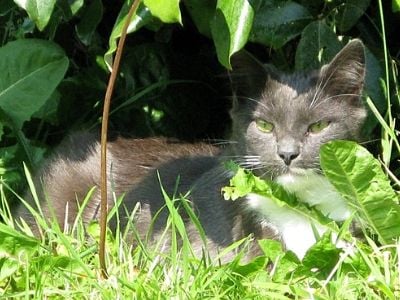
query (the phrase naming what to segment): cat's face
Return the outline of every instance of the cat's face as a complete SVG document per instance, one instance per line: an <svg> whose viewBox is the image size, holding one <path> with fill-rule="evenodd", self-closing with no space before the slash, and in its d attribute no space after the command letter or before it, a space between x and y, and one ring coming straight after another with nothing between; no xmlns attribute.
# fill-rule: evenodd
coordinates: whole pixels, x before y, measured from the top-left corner
<svg viewBox="0 0 400 300"><path fill-rule="evenodd" d="M242 77L237 86L236 101L232 110L233 128L232 139L238 142L234 147L235 155L241 156L238 161L242 166L252 169L259 175L273 178L286 173L301 174L310 169L319 170L319 154L320 146L329 141L337 139L357 140L366 112L360 99L365 75L364 58L364 49L362 43L356 40L350 43L327 65L318 70L308 74L282 75L267 69L257 63L250 63L250 69L239 68L239 74L247 73L246 78Z"/></svg>

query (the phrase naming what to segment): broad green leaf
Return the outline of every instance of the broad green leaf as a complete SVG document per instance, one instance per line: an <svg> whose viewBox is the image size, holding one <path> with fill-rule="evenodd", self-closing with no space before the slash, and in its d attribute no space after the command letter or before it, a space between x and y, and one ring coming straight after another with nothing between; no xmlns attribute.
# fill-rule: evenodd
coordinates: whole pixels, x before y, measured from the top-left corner
<svg viewBox="0 0 400 300"><path fill-rule="evenodd" d="M318 14L320 14L322 9L323 9L324 4L323 1L319 0L299 0L295 1L297 2L305 7L314 17L318 16Z"/></svg>
<svg viewBox="0 0 400 300"><path fill-rule="evenodd" d="M62 79L68 67L68 60L62 49L52 42L42 40L28 39L14 41L9 43L0 49L0 67L2 71L0 75L0 109L15 129L19 130L25 121L29 120L34 113L39 110L54 91L57 86Z"/></svg>
<svg viewBox="0 0 400 300"><path fill-rule="evenodd" d="M298 201L295 195L288 192L281 186L274 182L261 179L250 172L242 168L238 167L237 173L231 178L229 187L223 187L222 190L223 195L226 200L235 200L244 196L250 193L252 193L266 197L274 201L276 205L287 208L288 211L292 211L305 217L315 223L322 224L337 232L337 228L330 219L326 217L316 209Z"/></svg>
<svg viewBox="0 0 400 300"><path fill-rule="evenodd" d="M282 256L284 253L283 247L281 242L274 240L264 239L262 240L258 240L258 243L264 254L267 257L273 262L280 256Z"/></svg>
<svg viewBox="0 0 400 300"><path fill-rule="evenodd" d="M292 277L294 272L302 265L296 255L292 252L291 251L287 251L276 261L273 262L276 263L276 268L274 273L273 276L274 281L279 282L287 281L288 278Z"/></svg>
<svg viewBox="0 0 400 300"><path fill-rule="evenodd" d="M399 12L400 10L400 0L392 0L392 11L395 12Z"/></svg>
<svg viewBox="0 0 400 300"><path fill-rule="evenodd" d="M81 20L76 27L76 31L79 38L85 45L90 45L92 37L95 31L97 26L100 22L103 16L103 6L101 0L94 0L85 10L82 15Z"/></svg>
<svg viewBox="0 0 400 300"><path fill-rule="evenodd" d="M60 93L56 90L54 92L48 99L45 103L38 111L34 113L32 117L40 119L54 125L58 125L58 113L60 98L61 97Z"/></svg>
<svg viewBox="0 0 400 300"><path fill-rule="evenodd" d="M25 9L31 20L34 21L38 29L41 31L45 28L49 21L55 5L56 0L14 0L14 2L18 4L21 8Z"/></svg>
<svg viewBox="0 0 400 300"><path fill-rule="evenodd" d="M229 69L231 69L230 59L231 55L243 48L247 41L250 33L253 21L254 11L248 0L218 0L214 19L211 24L211 30L219 61L222 65Z"/></svg>
<svg viewBox="0 0 400 300"><path fill-rule="evenodd" d="M74 15L80 10L84 3L84 0L74 0L71 2L70 0L69 2L72 15Z"/></svg>
<svg viewBox="0 0 400 300"><path fill-rule="evenodd" d="M234 272L244 277L249 276L249 275L262 270L265 270L266 265L268 261L266 256L260 256L255 258L250 262L244 265L239 265L234 268Z"/></svg>
<svg viewBox="0 0 400 300"><path fill-rule="evenodd" d="M150 9L152 15L155 17L159 18L162 22L167 23L182 23L181 19L181 15L179 7L179 0L162 0L164 1L156 0L144 0L144 4Z"/></svg>
<svg viewBox="0 0 400 300"><path fill-rule="evenodd" d="M341 141L333 141L322 146L320 155L321 161L321 166L325 175L338 191L356 210L361 218L373 231L379 238L380 242L386 244L392 242L392 239L400 237L400 207L397 203L398 199L396 193L392 188L388 179L382 170L379 161L375 159L368 151L355 142Z"/></svg>
<svg viewBox="0 0 400 300"><path fill-rule="evenodd" d="M358 21L361 16L363 16L370 3L370 0L347 0L343 4L341 0L337 8L338 14L336 18L336 23L339 30L343 32L347 31L353 27Z"/></svg>
<svg viewBox="0 0 400 300"><path fill-rule="evenodd" d="M331 60L334 56L341 49L341 45L335 33L322 21L315 21L306 26L302 33L301 38L296 51L295 62L295 66L296 70L307 70L316 69L320 67Z"/></svg>
<svg viewBox="0 0 400 300"><path fill-rule="evenodd" d="M277 49L281 47L294 38L300 35L305 26L312 20L312 17L308 10L303 6L293 1L279 0L271 0L269 1L257 1L261 4L254 8L255 14L253 26L250 37L250 40L254 42L258 42Z"/></svg>
<svg viewBox="0 0 400 300"><path fill-rule="evenodd" d="M299 276L309 276L326 278L337 263L339 259L342 250L336 247L332 242L331 234L328 233L323 235L321 239L316 242L307 252L305 256L302 261L302 266L295 272Z"/></svg>
<svg viewBox="0 0 400 300"><path fill-rule="evenodd" d="M225 200L236 200L252 192L254 188L255 182L254 184L255 177L250 173L239 167L236 174L230 181L230 186L222 188L223 195Z"/></svg>
<svg viewBox="0 0 400 300"><path fill-rule="evenodd" d="M206 36L211 38L211 30L210 25L211 21L215 14L215 10L217 2L217 0L203 1L205 0L187 0L183 2L197 28L200 33Z"/></svg>
<svg viewBox="0 0 400 300"><path fill-rule="evenodd" d="M107 65L110 70L113 63L113 55L117 48L117 40L121 35L123 26L126 21L128 12L132 1L126 1L121 9L113 28L109 40L109 47L108 51L104 54L104 60ZM143 5L139 5L139 6L128 27L127 33L131 33L136 31L145 25L153 18L151 14L149 9Z"/></svg>

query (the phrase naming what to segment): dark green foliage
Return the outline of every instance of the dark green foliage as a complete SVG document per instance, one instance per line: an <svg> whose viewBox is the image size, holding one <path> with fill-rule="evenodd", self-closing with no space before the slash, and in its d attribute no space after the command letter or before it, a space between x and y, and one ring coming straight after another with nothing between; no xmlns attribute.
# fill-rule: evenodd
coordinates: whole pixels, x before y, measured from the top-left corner
<svg viewBox="0 0 400 300"><path fill-rule="evenodd" d="M385 94L393 93L394 84L388 92L382 88L383 53L378 6L374 1L314 0L310 1L264 0L187 0L181 1L179 9L177 0L159 2L147 0L140 7L130 26L121 68L112 103L110 130L133 136L166 135L188 140L222 138L229 127L230 88L225 69L230 67L230 56L245 46L261 59L287 71L317 68L332 57L349 39L359 37L367 46L367 80L366 93L384 116L387 105ZM109 73L108 69L131 1L55 1L28 1L25 8L17 6L21 1L3 0L0 6L0 46L0 51L9 53L0 57L2 69L0 76L0 174L6 182L23 186L21 176L22 160L35 170L44 155L69 133L78 130L97 129L100 122L102 104ZM399 53L396 29L399 19L392 11L396 11L398 1L383 1L387 30L388 50L393 56ZM365 130L369 141L380 137L371 135L377 123L372 113ZM28 89L17 87L7 89L11 75L17 80L23 79ZM29 71L24 59L32 70L44 70L41 77L23 75ZM8 74L4 68L14 64L23 73ZM25 97L6 96L10 92L25 93ZM394 103L392 116L398 114L398 104ZM44 59L36 59L40 47ZM46 69L55 58L52 69ZM390 160L395 161L396 153Z"/></svg>
<svg viewBox="0 0 400 300"><path fill-rule="evenodd" d="M11 297L57 298L84 298L88 296L104 298L166 298L297 299L397 299L399 295L398 278L398 246L391 241L399 235L399 212L396 185L400 171L398 163L400 146L396 138L395 120L400 114L396 68L391 63L391 57L385 62L385 52L398 62L400 47L398 36L400 1L340 0L197 0L147 0L142 3L130 27L122 63L112 103L110 130L133 136L166 135L188 140L222 138L229 127L230 90L226 70L230 65L230 56L244 47L264 62L269 62L286 71L303 71L318 67L330 59L352 38L360 38L366 45L367 66L365 98L372 109L365 131L367 146L384 164L386 169L363 148L353 143L338 142L326 145L321 151L322 167L327 177L342 195L358 208L357 216L366 230L381 242L382 248L371 240L355 243L355 253L335 248L328 233L323 235L300 262L293 253L284 251L280 242L268 240L258 241L264 254L243 265L239 264L239 258L224 266L211 266L206 260L200 262L191 258L186 247L181 254L175 246L160 264L159 257L140 247L132 250L129 245L119 244L109 234L109 258L113 274L112 281L99 281L93 269L97 269L96 224L88 227L92 239L87 240L82 229L81 240L60 233L54 228L48 231L52 247L15 230L5 211L5 187L24 189L23 161L35 171L44 157L69 133L78 130L97 130L101 120L102 104L109 74L109 68L131 1L70 0L0 0L0 166L1 186L2 214L10 226L0 225L0 291ZM351 220L337 226L319 212L300 203L278 185L264 182L245 172L241 173L231 181L237 188L225 188L226 196L233 198L252 192L263 193L283 205L328 226L345 240L351 237L348 229ZM173 235L185 238L186 234L172 201L166 196L168 207L174 220ZM198 220L187 210L199 228Z"/></svg>
<svg viewBox="0 0 400 300"><path fill-rule="evenodd" d="M318 68L321 62L326 63L332 59L337 52L341 49L341 45L334 31L323 21L315 21L307 25L304 29L296 51L295 62L295 66L297 70L312 70ZM315 60L316 56L318 56L320 60Z"/></svg>
<svg viewBox="0 0 400 300"><path fill-rule="evenodd" d="M312 19L312 17L307 8L293 1L285 1L275 0L273 1L253 1L256 13L256 17L254 21L251 39L252 41L261 43L272 47L278 49L285 45L287 42L300 35L304 28Z"/></svg>

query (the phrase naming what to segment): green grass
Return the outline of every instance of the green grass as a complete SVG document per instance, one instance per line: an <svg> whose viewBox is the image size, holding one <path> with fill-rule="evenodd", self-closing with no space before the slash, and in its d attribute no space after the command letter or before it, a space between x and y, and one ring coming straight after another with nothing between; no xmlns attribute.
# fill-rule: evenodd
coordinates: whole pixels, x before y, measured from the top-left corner
<svg viewBox="0 0 400 300"><path fill-rule="evenodd" d="M165 195L166 207L170 213L168 227L156 247L148 247L143 240L138 247L134 247L124 239L128 232L135 232L131 222L126 232L117 230L116 236L108 234L107 251L108 280L101 278L98 260L98 225L92 224L85 233L83 225L78 218L70 233L65 234L56 226L48 226L41 220L45 235L41 240L30 237L29 230L17 230L16 220L10 215L5 192L8 186L0 180L1 209L0 214L4 221L0 226L0 298L5 299L400 299L400 242L380 246L366 235L364 242L353 240L355 249L354 253L343 251L339 253L332 248L327 238L321 240L302 263L288 253L284 253L277 243L270 241L261 242L266 254L246 264L240 264L240 254L237 259L227 264L221 264L216 260L212 260L205 254L202 259L194 257L182 220L174 206L176 202L185 203L183 199L172 199ZM381 116L371 101L367 101L382 129L380 145L382 165L394 184L400 185L395 170L390 170L391 162L399 158L400 148L395 129L395 122L390 105L387 114ZM386 56L385 86L388 103L400 105L395 63ZM161 251L163 243L168 237L173 241L168 251ZM201 227L194 215L189 214L200 232ZM328 264L324 264L334 255L338 256ZM266 266L269 262L275 263L271 269Z"/></svg>
<svg viewBox="0 0 400 300"><path fill-rule="evenodd" d="M284 253L275 242L264 241L265 255L245 264L240 264L240 256L229 264L221 264L216 260L212 260L205 254L203 258L194 257L185 229L184 223L174 207L175 202L185 203L183 199L171 199L165 194L166 206L170 213L168 227L156 247L147 247L144 242L135 247L125 241L126 231L117 231L117 235L108 234L107 253L108 279L103 279L100 275L97 251L98 226L94 224L88 227L89 239L85 233L82 225L78 220L72 229L72 233L65 234L56 226L46 227L44 220L40 222L44 227L45 237L41 240L30 238L28 232L22 233L14 229L16 224L12 217L7 214L8 208L4 193L6 186L2 183L2 208L1 212L6 224L0 226L0 296L6 299L209 299L400 299L400 244L396 243L380 246L366 236L366 242L355 242L355 255L345 251L340 253L332 248L328 239L322 240L304 262L299 262L289 253ZM383 145L396 145L394 130L388 118L382 117L380 122L385 122ZM160 251L166 238L173 240L169 251ZM270 271L267 267L268 262L272 262L276 265ZM192 214L192 221L202 230L196 219ZM333 257L329 264L323 264ZM132 226L128 231L135 231ZM391 149L383 149L392 153Z"/></svg>
<svg viewBox="0 0 400 300"><path fill-rule="evenodd" d="M186 203L184 199L172 199L165 195L166 207L170 213L167 227L155 247L147 247L143 240L138 247L133 247L122 238L129 232L134 231L133 223L129 223L126 231L117 231L116 238L109 234L107 244L107 260L109 279L103 279L100 275L97 252L98 224L91 224L85 235L83 226L78 219L69 234L63 234L57 225L44 228L45 235L42 240L29 237L29 233L23 233L12 228L17 225L12 217L7 214L8 208L2 192L2 212L7 224L0 227L0 296L10 299L190 299L388 299L398 299L400 292L399 280L400 272L399 250L400 246L396 244L379 247L370 238L364 243L354 241L355 254L345 250L340 253L330 242L329 236L323 237L301 263L292 254L283 252L279 243L272 241L262 241L261 245L265 251L265 256L261 256L246 264L240 264L240 255L230 263L220 264L218 260L212 260L205 254L202 259L194 257L183 222L175 206ZM171 246L166 252L161 250L166 239L172 239ZM190 213L193 222L199 226L198 220ZM274 262L274 267L267 268L267 262Z"/></svg>

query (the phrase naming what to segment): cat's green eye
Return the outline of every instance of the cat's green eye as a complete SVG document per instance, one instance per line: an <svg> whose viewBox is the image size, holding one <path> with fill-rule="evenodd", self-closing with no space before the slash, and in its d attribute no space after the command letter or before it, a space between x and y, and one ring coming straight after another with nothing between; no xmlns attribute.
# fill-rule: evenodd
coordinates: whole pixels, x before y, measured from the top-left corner
<svg viewBox="0 0 400 300"><path fill-rule="evenodd" d="M308 131L308 132L313 133L318 133L320 132L329 126L330 122L328 121L322 120L317 122L316 122L310 125Z"/></svg>
<svg viewBox="0 0 400 300"><path fill-rule="evenodd" d="M274 130L274 125L271 123L267 121L261 119L257 119L255 122L258 129L263 132L268 133L272 132L273 128Z"/></svg>

